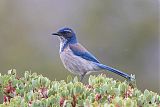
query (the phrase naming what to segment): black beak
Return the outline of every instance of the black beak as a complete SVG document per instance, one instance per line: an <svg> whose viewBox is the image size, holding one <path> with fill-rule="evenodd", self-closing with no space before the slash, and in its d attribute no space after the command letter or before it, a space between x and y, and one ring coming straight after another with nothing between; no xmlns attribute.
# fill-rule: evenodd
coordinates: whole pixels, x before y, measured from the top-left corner
<svg viewBox="0 0 160 107"><path fill-rule="evenodd" d="M60 36L59 33L52 33L52 35L55 35Z"/></svg>

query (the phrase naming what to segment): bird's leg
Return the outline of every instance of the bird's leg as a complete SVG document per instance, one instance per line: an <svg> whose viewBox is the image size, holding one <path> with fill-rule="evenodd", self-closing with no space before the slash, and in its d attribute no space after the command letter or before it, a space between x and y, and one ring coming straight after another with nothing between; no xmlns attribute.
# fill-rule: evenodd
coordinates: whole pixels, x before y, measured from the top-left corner
<svg viewBox="0 0 160 107"><path fill-rule="evenodd" d="M81 83L86 73L85 71L81 76L80 74L80 81Z"/></svg>

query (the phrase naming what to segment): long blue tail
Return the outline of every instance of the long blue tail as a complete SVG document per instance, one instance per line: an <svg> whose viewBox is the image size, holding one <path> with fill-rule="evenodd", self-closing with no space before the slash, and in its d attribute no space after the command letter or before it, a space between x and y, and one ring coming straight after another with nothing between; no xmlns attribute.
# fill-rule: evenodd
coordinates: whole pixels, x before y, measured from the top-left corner
<svg viewBox="0 0 160 107"><path fill-rule="evenodd" d="M98 63L95 64L102 69L104 69L110 71L119 75L127 79L131 80L131 76L123 72L109 66L108 66Z"/></svg>

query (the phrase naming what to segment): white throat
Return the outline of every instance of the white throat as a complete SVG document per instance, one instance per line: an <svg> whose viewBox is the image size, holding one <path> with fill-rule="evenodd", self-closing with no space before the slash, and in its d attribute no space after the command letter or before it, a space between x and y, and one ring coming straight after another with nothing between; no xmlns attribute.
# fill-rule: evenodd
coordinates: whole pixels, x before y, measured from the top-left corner
<svg viewBox="0 0 160 107"><path fill-rule="evenodd" d="M60 42L60 46L59 50L60 54L63 50L64 48L65 43L66 45L67 40L65 38L61 37L59 37Z"/></svg>

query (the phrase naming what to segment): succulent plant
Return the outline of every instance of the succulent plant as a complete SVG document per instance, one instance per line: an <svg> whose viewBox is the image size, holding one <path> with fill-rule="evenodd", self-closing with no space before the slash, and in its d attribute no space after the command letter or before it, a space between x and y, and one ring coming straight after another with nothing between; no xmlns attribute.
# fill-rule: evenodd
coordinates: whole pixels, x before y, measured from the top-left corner
<svg viewBox="0 0 160 107"><path fill-rule="evenodd" d="M147 89L143 92L138 89L128 82L126 81L122 82L111 78L108 78L103 74L96 76L92 76L92 74L89 78L88 84L84 84L80 82L79 82L77 77L74 78L68 77L66 83L64 80L58 81L52 81L48 79L48 78L38 74L27 71L24 73L24 77L17 77L15 68L13 69L8 71L8 74L2 75L0 73L0 91L3 95L3 104L0 104L0 107L55 107L108 107L156 107L160 106L160 95L154 92L147 90Z"/></svg>

